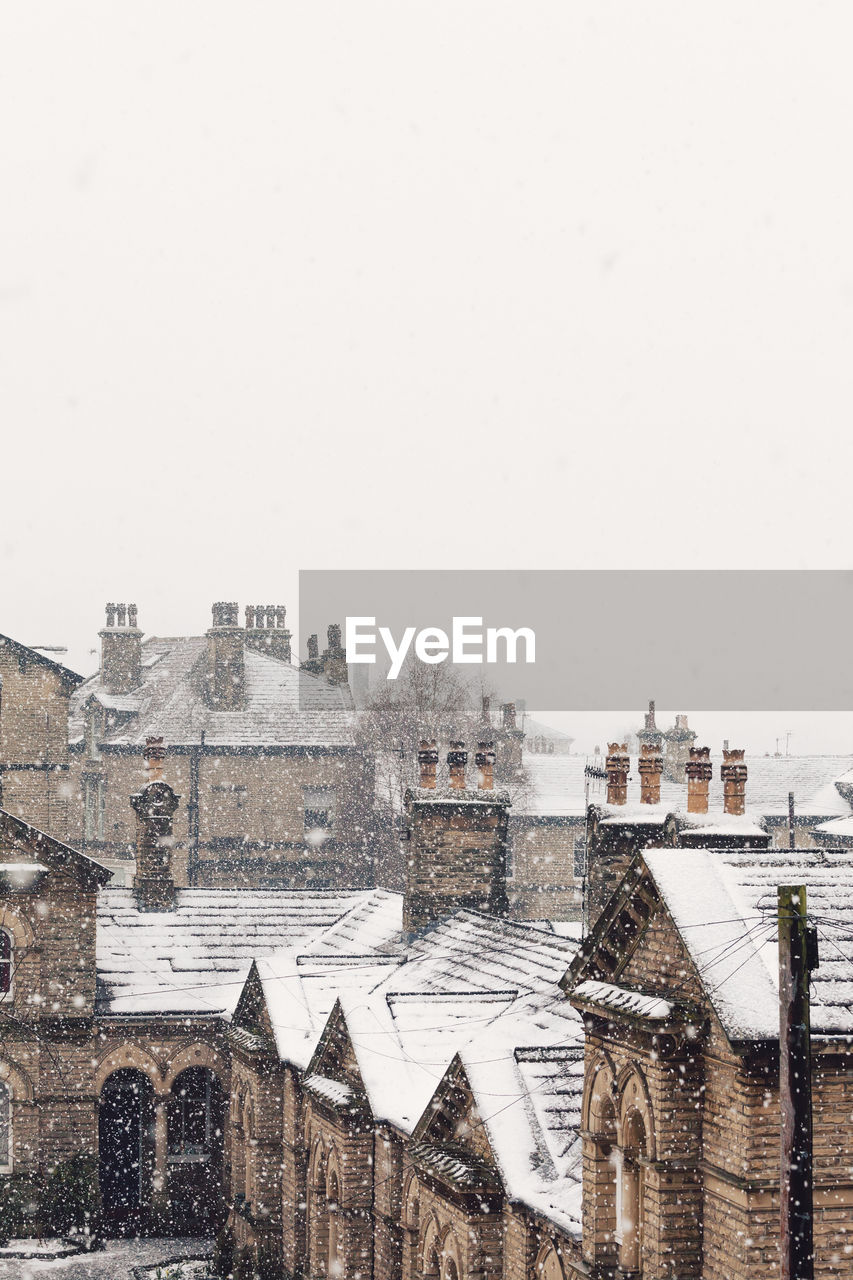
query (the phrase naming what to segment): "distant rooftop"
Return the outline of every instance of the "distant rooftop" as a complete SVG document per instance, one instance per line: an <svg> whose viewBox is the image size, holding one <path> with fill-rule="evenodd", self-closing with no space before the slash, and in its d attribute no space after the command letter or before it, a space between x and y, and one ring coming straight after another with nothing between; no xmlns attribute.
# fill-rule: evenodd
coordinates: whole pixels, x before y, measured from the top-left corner
<svg viewBox="0 0 853 1280"><path fill-rule="evenodd" d="M100 673L83 682L71 698L70 741L79 743L84 733L84 706L93 697L113 716L102 742L116 746L144 746L147 736L164 736L167 747L199 744L202 738L210 747L350 747L353 743L353 703L347 684L334 685L278 658L244 648L246 708L239 710L210 710L203 697L206 639L200 637L150 638L142 643L142 684L130 694L115 695L105 692Z"/></svg>

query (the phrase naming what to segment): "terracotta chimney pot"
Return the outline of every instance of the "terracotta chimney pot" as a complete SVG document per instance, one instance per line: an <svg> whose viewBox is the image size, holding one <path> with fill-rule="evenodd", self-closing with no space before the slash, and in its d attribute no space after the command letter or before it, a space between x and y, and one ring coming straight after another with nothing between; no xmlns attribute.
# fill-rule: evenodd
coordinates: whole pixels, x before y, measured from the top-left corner
<svg viewBox="0 0 853 1280"><path fill-rule="evenodd" d="M460 741L451 741L447 759L451 789L465 789L465 772L467 761L467 753L464 749L464 743Z"/></svg>
<svg viewBox="0 0 853 1280"><path fill-rule="evenodd" d="M625 805L627 800L627 782L630 763L626 744L609 743L605 765L607 776L607 803L614 805Z"/></svg>
<svg viewBox="0 0 853 1280"><path fill-rule="evenodd" d="M478 787L483 790L494 790L494 766L496 757L492 742L479 742L477 751L475 755L475 761L478 771Z"/></svg>
<svg viewBox="0 0 853 1280"><path fill-rule="evenodd" d="M707 813L709 808L709 787L712 774L712 766L710 760L710 747L690 747L689 758L685 764L688 792L687 809L689 813Z"/></svg>
<svg viewBox="0 0 853 1280"><path fill-rule="evenodd" d="M741 749L723 749L724 761L721 767L721 776L724 786L724 813L734 815L743 815L745 810L747 767L744 761L745 752Z"/></svg>
<svg viewBox="0 0 853 1280"><path fill-rule="evenodd" d="M638 766L641 782L641 803L648 804L659 804L661 795L661 777L663 766L663 758L657 748L648 744L642 744Z"/></svg>
<svg viewBox="0 0 853 1280"><path fill-rule="evenodd" d="M436 771L438 759L438 752L435 740L421 740L417 756L419 771L419 787L427 789L436 789Z"/></svg>

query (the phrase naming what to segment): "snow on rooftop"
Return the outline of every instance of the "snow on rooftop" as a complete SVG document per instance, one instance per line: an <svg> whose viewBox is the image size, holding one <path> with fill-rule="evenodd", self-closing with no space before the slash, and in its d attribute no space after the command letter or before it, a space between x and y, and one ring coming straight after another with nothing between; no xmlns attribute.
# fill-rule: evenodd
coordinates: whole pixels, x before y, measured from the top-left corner
<svg viewBox="0 0 853 1280"><path fill-rule="evenodd" d="M165 639L152 638L143 643L143 683L131 694L118 698L104 691L99 674L84 682L71 698L70 740L79 740L83 732L83 706L93 695L107 708L136 713L108 730L103 742L120 746L143 746L148 735L164 736L167 747L198 744L203 731L207 746L248 746L352 747L353 741L353 705L348 685L335 685L276 658L245 648L245 709L215 712L204 705L203 680L207 641L203 636Z"/></svg>
<svg viewBox="0 0 853 1280"><path fill-rule="evenodd" d="M176 909L169 912L139 912L132 889L106 888L99 891L97 913L97 1012L110 1015L192 1014L202 1016L229 1014L234 1008L253 959L270 955L287 944L303 948L355 910L368 917L371 902L379 913L387 912L387 895L382 891L237 890L183 889L177 891Z"/></svg>
<svg viewBox="0 0 853 1280"><path fill-rule="evenodd" d="M669 1001L660 997L648 995L607 982L596 980L585 980L574 988L573 995L584 1002L590 1002L653 1020L666 1020L671 1016L673 1007Z"/></svg>
<svg viewBox="0 0 853 1280"><path fill-rule="evenodd" d="M305 1071L309 1066L335 1002L339 1002L374 1117L411 1134L456 1054L460 1052L509 1191L570 1230L579 1230L579 1150L575 1141L582 1083L583 1025L558 986L577 950L577 942L539 928L462 910L404 946L399 939L400 919L396 917L396 939L389 936L393 913L389 898L400 908L399 895L385 894L363 928L357 926L365 905L358 903L301 951L295 946L258 960L258 968L280 1056ZM364 947L369 938L377 949Z"/></svg>
<svg viewBox="0 0 853 1280"><path fill-rule="evenodd" d="M777 892L778 884L806 884L809 918L816 924L819 938L820 965L811 978L811 1022L814 1035L853 1035L853 850L794 850L759 851L679 850L647 850L643 856L701 977L703 984L727 1034L733 1041L777 1038L779 1029L778 989Z"/></svg>

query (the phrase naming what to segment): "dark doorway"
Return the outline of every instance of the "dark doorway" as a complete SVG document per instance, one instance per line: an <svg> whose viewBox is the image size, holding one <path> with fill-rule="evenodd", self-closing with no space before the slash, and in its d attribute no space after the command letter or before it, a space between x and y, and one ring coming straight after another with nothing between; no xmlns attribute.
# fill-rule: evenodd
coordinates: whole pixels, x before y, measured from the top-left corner
<svg viewBox="0 0 853 1280"><path fill-rule="evenodd" d="M113 1073L103 1085L99 1107L99 1172L104 1215L113 1230L138 1230L142 1217L149 1208L153 1167L153 1131L154 1119L153 1090L150 1080L139 1070L124 1068Z"/></svg>
<svg viewBox="0 0 853 1280"><path fill-rule="evenodd" d="M180 1073L174 1081L168 1105L168 1178L170 1210L174 1228L180 1232L194 1233L208 1230L220 1221L224 1213L223 1185L224 1151L225 1098L215 1074L205 1067L190 1067Z"/></svg>

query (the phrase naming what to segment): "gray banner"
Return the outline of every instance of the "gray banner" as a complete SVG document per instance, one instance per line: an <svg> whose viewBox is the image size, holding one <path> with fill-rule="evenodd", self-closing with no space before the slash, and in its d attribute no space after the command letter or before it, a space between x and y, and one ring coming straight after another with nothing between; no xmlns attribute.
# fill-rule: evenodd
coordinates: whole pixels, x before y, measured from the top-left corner
<svg viewBox="0 0 853 1280"><path fill-rule="evenodd" d="M407 661L445 662L509 700L525 699L529 706L559 711L615 710L644 705L650 696L664 706L703 710L853 711L853 665L848 654L853 620L853 573L842 571L363 571L301 571L299 607L300 654L306 655L308 635L318 633L321 661L329 623L340 624L342 645L350 638L349 659L373 653L375 663L350 661L350 682L375 684L393 674L405 651ZM510 660L505 629L517 633L514 662Z"/></svg>

